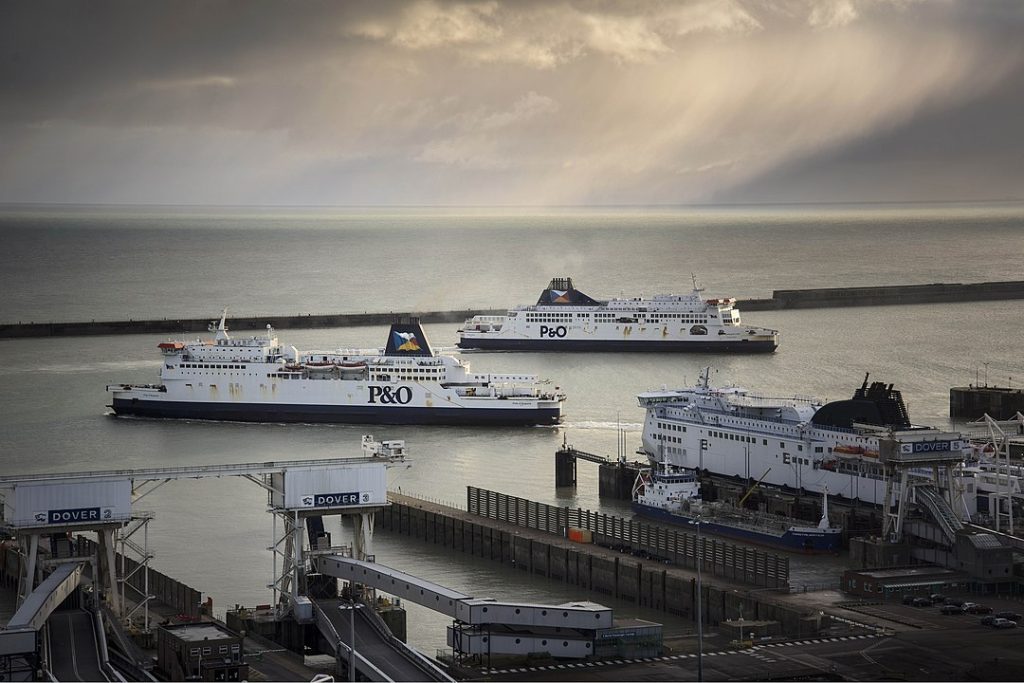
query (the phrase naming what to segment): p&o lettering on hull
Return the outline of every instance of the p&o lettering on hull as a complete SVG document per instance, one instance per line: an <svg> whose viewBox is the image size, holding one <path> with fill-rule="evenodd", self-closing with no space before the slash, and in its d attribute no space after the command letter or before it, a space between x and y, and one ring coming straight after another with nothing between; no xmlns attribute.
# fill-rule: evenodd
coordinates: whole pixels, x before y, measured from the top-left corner
<svg viewBox="0 0 1024 683"><path fill-rule="evenodd" d="M409 403L412 399L412 391L410 387L406 386L402 386L395 388L388 386L370 385L368 403L372 404L377 403L386 405L397 404L404 405Z"/></svg>
<svg viewBox="0 0 1024 683"><path fill-rule="evenodd" d="M567 328L561 325L553 327L550 327L546 325L540 325L540 336L548 338L564 338L567 334Z"/></svg>

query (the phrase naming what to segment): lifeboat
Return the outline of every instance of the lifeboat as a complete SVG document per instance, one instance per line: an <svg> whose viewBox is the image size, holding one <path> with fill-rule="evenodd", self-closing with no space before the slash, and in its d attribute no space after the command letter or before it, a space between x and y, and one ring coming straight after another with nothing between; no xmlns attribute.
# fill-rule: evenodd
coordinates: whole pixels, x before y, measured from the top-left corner
<svg viewBox="0 0 1024 683"><path fill-rule="evenodd" d="M864 448L860 446L840 445L833 448L833 452L842 454L859 455L864 454ZM877 457L877 452L875 454Z"/></svg>
<svg viewBox="0 0 1024 683"><path fill-rule="evenodd" d="M879 456L879 452L877 450L873 450L865 449L863 453L865 457L877 458Z"/></svg>

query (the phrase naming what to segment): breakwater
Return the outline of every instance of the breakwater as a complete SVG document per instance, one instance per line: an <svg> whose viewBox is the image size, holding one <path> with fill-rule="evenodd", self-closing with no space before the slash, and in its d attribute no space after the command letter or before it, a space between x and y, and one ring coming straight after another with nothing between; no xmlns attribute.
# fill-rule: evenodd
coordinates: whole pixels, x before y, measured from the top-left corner
<svg viewBox="0 0 1024 683"><path fill-rule="evenodd" d="M1024 299L1024 281L1000 281L977 283L938 283L922 285L897 285L862 287L774 290L771 298L739 299L736 305L740 312L858 306L870 306ZM402 317L417 317L424 323L457 323L475 315L502 315L506 309L466 309L449 311L350 313L290 315L273 314L232 317L229 322L234 329L262 329L268 324L278 329L311 329L381 325L387 325ZM114 321L41 322L34 321L0 324L0 338L55 337L124 334L179 334L208 331L212 317L197 318L120 320Z"/></svg>
<svg viewBox="0 0 1024 683"><path fill-rule="evenodd" d="M480 314L503 314L506 310L459 310L451 311L406 312L287 315L266 315L229 317L229 325L234 330L258 330L270 325L277 329L312 329L382 325L388 325L400 318L417 317L423 323L441 323L462 322L468 317ZM213 318L140 319L139 320L60 322L22 322L11 324L0 324L0 338L55 337L126 334L178 334L208 331Z"/></svg>
<svg viewBox="0 0 1024 683"><path fill-rule="evenodd" d="M939 283L919 285L894 285L859 287L774 290L772 298L740 300L737 305L741 312L748 311L843 307L852 306L874 306L1018 299L1024 299L1024 281L998 281L977 283Z"/></svg>

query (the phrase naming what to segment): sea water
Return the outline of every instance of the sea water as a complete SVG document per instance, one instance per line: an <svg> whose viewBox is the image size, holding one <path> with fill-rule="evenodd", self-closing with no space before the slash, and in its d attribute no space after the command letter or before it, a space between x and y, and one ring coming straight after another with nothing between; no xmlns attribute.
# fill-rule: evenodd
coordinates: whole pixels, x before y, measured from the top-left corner
<svg viewBox="0 0 1024 683"><path fill-rule="evenodd" d="M223 306L240 315L497 308L534 302L551 277L572 276L577 287L594 297L689 292L695 276L709 297L770 297L773 289L1021 279L1019 256L1024 253L1024 205L987 206L833 207L560 210L436 209L287 210L15 207L1 211L0 322L217 316ZM0 340L0 457L6 474L218 464L358 455L360 435L407 440L408 464L389 471L390 488L464 506L468 484L544 502L628 515L628 504L597 498L597 467L581 461L577 489L554 489L552 453L565 441L583 450L615 456L619 433L624 431L628 458L635 459L643 416L635 395L647 389L695 383L702 366L711 365L716 384L736 383L769 396L803 394L831 400L849 397L867 373L902 390L914 423L948 427L948 388L978 381L1018 387L1024 375L1020 354L1024 300L742 313L744 322L780 330L780 348L769 355L493 353L463 352L475 371L533 373L566 391L565 424L556 428L501 428L246 424L112 418L105 383L155 383L160 370L159 335ZM218 614L235 603L251 605L270 601L272 527L265 492L249 481L231 478L172 482L144 498L155 515L149 534L156 567L213 597ZM445 550L405 538L379 533L373 544L378 561L475 596L560 602L586 597L579 590L467 557L453 563ZM281 343L301 348L382 347L387 330L382 327L279 331ZM444 645L445 617L410 605L410 640L430 654ZM835 562L794 558L792 573L806 584L835 578ZM425 328L434 347L454 347L458 324L438 324ZM674 620L613 604L621 612L677 624Z"/></svg>

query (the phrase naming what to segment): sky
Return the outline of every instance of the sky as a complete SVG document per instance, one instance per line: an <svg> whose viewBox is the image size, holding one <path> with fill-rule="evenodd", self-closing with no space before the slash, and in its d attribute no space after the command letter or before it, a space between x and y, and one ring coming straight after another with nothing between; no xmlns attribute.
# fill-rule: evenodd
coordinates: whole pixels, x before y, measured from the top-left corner
<svg viewBox="0 0 1024 683"><path fill-rule="evenodd" d="M550 0L279 2L255 0L87 1L7 0L0 4L0 203L76 203L209 205L548 206L1020 200L1024 195L1024 3L1017 0Z"/></svg>

